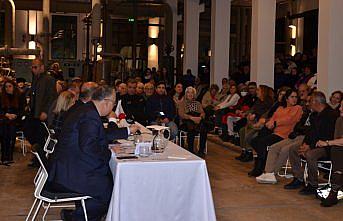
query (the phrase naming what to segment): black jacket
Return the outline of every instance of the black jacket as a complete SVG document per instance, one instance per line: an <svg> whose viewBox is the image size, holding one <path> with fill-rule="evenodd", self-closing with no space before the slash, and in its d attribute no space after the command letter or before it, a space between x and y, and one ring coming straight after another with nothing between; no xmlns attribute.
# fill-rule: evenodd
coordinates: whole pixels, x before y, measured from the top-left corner
<svg viewBox="0 0 343 221"><path fill-rule="evenodd" d="M165 116L171 121L175 118L176 114L176 110L174 104L174 102L169 96L165 95L161 95L155 94L150 97L149 98L146 103L146 109L149 122L152 122L156 120L159 111L160 112L164 112Z"/></svg>
<svg viewBox="0 0 343 221"><path fill-rule="evenodd" d="M139 122L140 124L145 125L147 124L146 108L145 105L146 102L143 96L137 95L133 95L125 94L121 99L121 104L124 111L127 116L133 116L134 120Z"/></svg>
<svg viewBox="0 0 343 221"><path fill-rule="evenodd" d="M47 115L49 110L49 109L53 102L57 97L56 84L55 79L45 73L43 73L38 76L33 76L32 84L30 94L30 104L32 116L35 118L39 118L40 114L44 111Z"/></svg>
<svg viewBox="0 0 343 221"><path fill-rule="evenodd" d="M310 146L310 148L315 148L316 146L317 141L322 140L332 140L334 137L335 125L336 119L337 119L339 115L337 111L333 110L331 107L327 106L322 112L318 113L315 117L311 119L311 127L308 133L305 135L304 142Z"/></svg>

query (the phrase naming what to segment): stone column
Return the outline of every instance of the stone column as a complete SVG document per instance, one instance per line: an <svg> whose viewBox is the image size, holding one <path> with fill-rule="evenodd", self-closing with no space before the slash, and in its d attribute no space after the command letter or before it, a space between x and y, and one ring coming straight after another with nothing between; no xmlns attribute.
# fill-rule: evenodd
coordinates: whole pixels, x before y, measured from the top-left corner
<svg viewBox="0 0 343 221"><path fill-rule="evenodd" d="M183 69L183 73L186 74L187 69L191 69L193 74L198 75L198 64L199 30L199 0L188 0L184 2L184 46Z"/></svg>
<svg viewBox="0 0 343 221"><path fill-rule="evenodd" d="M92 0L92 16L91 35L91 41L93 45L93 49L94 61L96 61L97 53L97 44L99 43L100 39L100 35L101 17L101 1L99 0Z"/></svg>
<svg viewBox="0 0 343 221"><path fill-rule="evenodd" d="M211 57L210 61L211 65L211 83L215 83L220 87L222 78L228 77L229 63L230 38L230 18L231 4L231 0L212 0L211 11Z"/></svg>
<svg viewBox="0 0 343 221"><path fill-rule="evenodd" d="M50 46L49 36L50 30L50 0L43 0L43 14L42 12L43 18L43 46L42 44L43 50L43 62L45 66L46 70L48 67L48 63L50 54L49 50Z"/></svg>
<svg viewBox="0 0 343 221"><path fill-rule="evenodd" d="M334 90L343 90L343 76L342 72L343 68L343 46L342 42L343 36L343 28L342 24L343 16L343 0L319 0L319 13L318 36L318 74L317 85L319 90L324 92L328 97Z"/></svg>
<svg viewBox="0 0 343 221"><path fill-rule="evenodd" d="M177 42L177 26L179 17L178 16L178 12L177 8L178 0L166 0L166 3L169 5L172 12L172 44L174 48L174 50L171 54L172 57L174 57L174 66L176 66L176 60Z"/></svg>
<svg viewBox="0 0 343 221"><path fill-rule="evenodd" d="M259 84L264 84L273 87L274 85L274 71L275 37L276 0L252 0L252 23L251 46L251 81L255 81Z"/></svg>
<svg viewBox="0 0 343 221"><path fill-rule="evenodd" d="M303 52L304 30L304 18L298 18L297 21L297 30L296 47L296 52Z"/></svg>

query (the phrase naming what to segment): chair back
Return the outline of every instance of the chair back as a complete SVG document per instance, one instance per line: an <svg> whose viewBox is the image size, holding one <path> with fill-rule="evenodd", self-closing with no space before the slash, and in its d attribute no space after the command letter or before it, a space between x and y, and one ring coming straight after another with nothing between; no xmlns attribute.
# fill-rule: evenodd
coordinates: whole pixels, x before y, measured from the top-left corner
<svg viewBox="0 0 343 221"><path fill-rule="evenodd" d="M43 149L46 153L47 158L48 156L48 155L54 152L54 149L58 141L56 141L58 140L51 137L54 135L54 130L48 128L46 124L47 123L42 122L42 123L44 126L48 134L48 137L47 138L44 146Z"/></svg>
<svg viewBox="0 0 343 221"><path fill-rule="evenodd" d="M45 185L48 177L48 173L44 164L41 158L37 152L32 152L36 157L40 164L40 169L37 180L36 185L35 191L34 192L34 196L37 198L41 198L41 192L42 192Z"/></svg>

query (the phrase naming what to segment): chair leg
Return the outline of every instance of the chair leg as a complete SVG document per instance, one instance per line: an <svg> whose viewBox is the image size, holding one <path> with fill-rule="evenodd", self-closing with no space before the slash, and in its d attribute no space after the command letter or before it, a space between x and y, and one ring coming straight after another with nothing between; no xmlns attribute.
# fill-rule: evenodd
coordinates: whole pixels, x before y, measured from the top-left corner
<svg viewBox="0 0 343 221"><path fill-rule="evenodd" d="M42 200L40 200L34 214L31 220L32 221L34 221L39 211L42 204Z"/></svg>
<svg viewBox="0 0 343 221"><path fill-rule="evenodd" d="M23 139L23 156L26 156L26 151L27 153L26 146L25 139Z"/></svg>
<svg viewBox="0 0 343 221"><path fill-rule="evenodd" d="M47 208L46 208L44 213L42 219L44 221L46 216L51 204L49 203L48 202Z"/></svg>
<svg viewBox="0 0 343 221"><path fill-rule="evenodd" d="M331 162L330 165L330 169L329 173L328 184L331 184L331 181L332 169L333 166Z"/></svg>
<svg viewBox="0 0 343 221"><path fill-rule="evenodd" d="M31 214L36 204L37 200L37 199L36 197L33 203L27 216L25 220L26 221L28 221L30 216L31 216Z"/></svg>
<svg viewBox="0 0 343 221"><path fill-rule="evenodd" d="M304 183L307 184L308 173L307 162L305 163L304 174Z"/></svg>
<svg viewBox="0 0 343 221"><path fill-rule="evenodd" d="M88 221L87 213L86 208L85 200L83 199L82 198L81 203L82 205L85 218L85 221Z"/></svg>

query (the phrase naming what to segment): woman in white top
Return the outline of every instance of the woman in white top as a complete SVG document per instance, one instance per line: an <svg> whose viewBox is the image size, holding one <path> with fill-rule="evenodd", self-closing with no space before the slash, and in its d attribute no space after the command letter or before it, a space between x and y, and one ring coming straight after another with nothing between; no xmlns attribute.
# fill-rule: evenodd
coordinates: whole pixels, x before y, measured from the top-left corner
<svg viewBox="0 0 343 221"><path fill-rule="evenodd" d="M235 106L238 102L240 98L237 86L235 85L231 85L230 87L228 96L222 102L217 105L214 109L216 112L216 125L217 127L221 127L223 114L224 115L229 112L229 110Z"/></svg>

